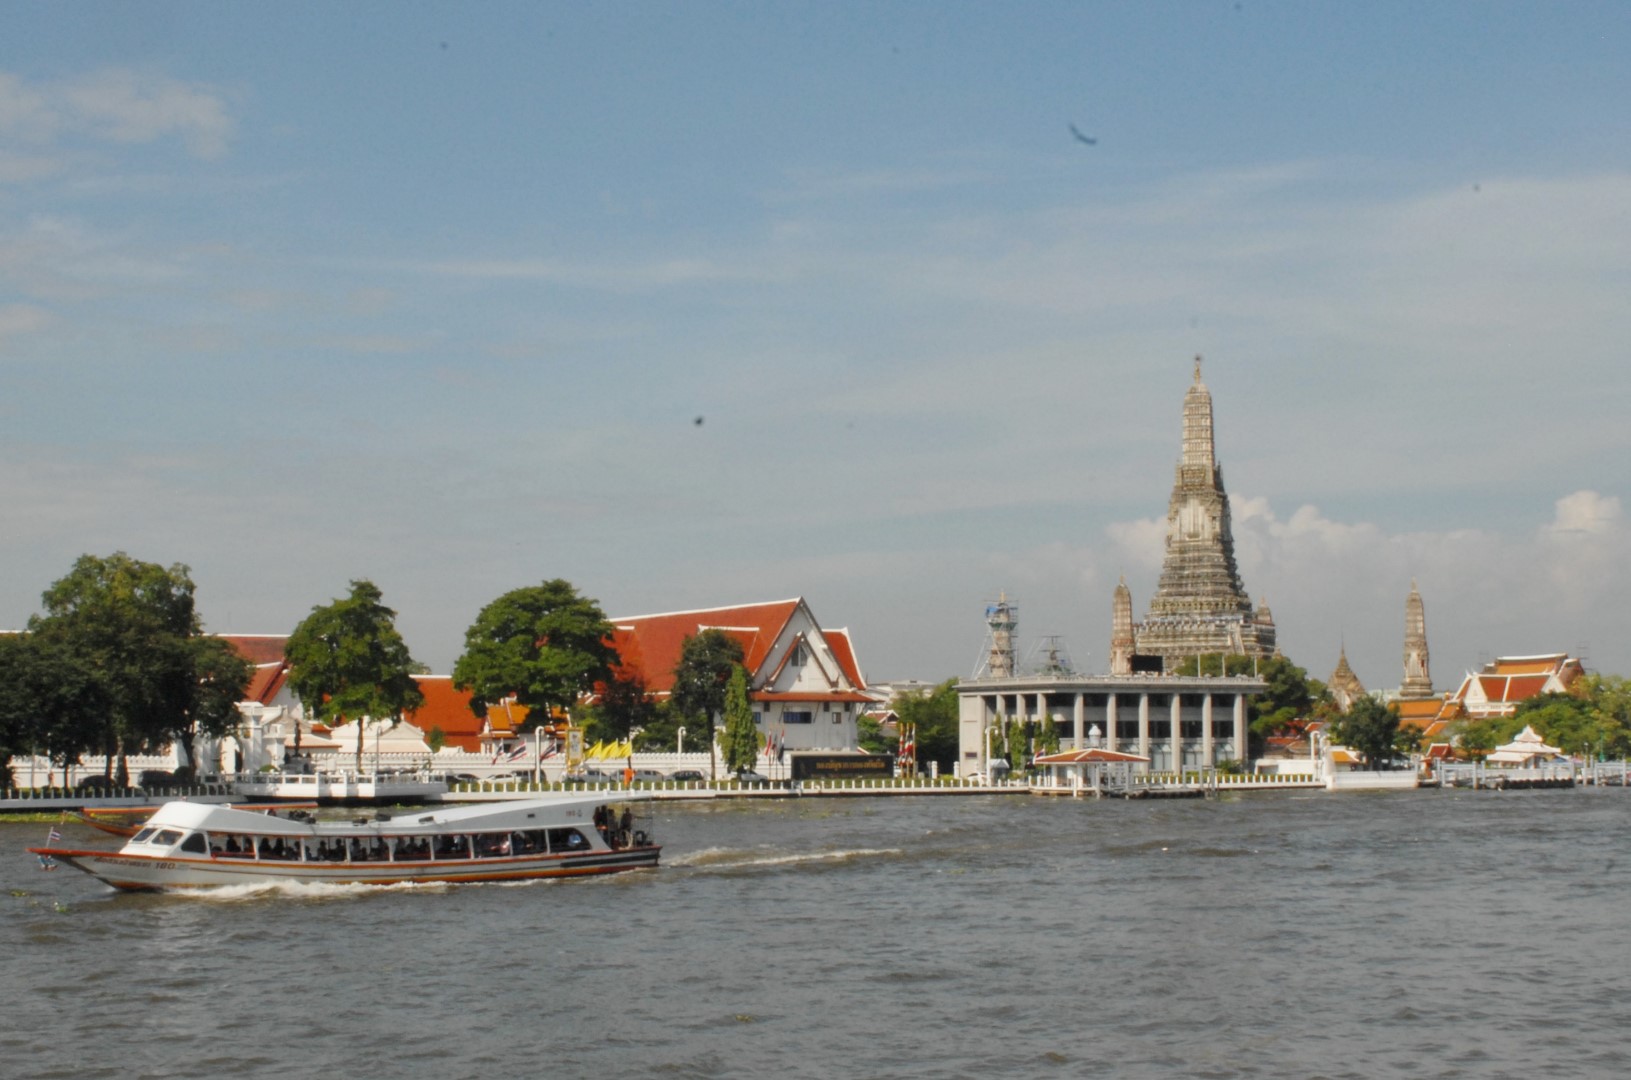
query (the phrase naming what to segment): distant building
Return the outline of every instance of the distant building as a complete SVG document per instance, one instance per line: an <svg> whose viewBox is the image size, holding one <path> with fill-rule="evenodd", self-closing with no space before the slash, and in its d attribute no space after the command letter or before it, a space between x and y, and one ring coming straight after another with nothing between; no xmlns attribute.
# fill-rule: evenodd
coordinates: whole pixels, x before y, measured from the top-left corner
<svg viewBox="0 0 1631 1080"><path fill-rule="evenodd" d="M1355 701L1366 695L1365 688L1348 663L1344 647L1340 650L1338 664L1327 682L1327 689L1336 705L1344 712L1350 710Z"/></svg>
<svg viewBox="0 0 1631 1080"><path fill-rule="evenodd" d="M1169 503L1165 557L1156 591L1144 620L1132 627L1133 655L1124 659L1112 644L1112 664L1135 672L1152 666L1142 658L1159 657L1160 669L1169 671L1183 658L1208 654L1235 654L1267 658L1276 654L1276 630L1267 605L1254 609L1239 576L1232 539L1229 502L1214 451L1212 399L1200 376L1200 357L1196 357L1193 382L1184 401L1182 450ZM1113 637L1124 634L1125 627L1113 627ZM1118 616L1122 589L1117 588Z"/></svg>
<svg viewBox="0 0 1631 1080"><path fill-rule="evenodd" d="M788 750L850 750L858 747L857 719L863 710L873 705L847 629L821 629L803 598L789 600L609 619L614 627L613 640L625 669L637 670L644 679L648 693L661 698L670 695L684 640L707 629L720 629L742 645L755 721L761 734Z"/></svg>
<svg viewBox="0 0 1631 1080"><path fill-rule="evenodd" d="M1478 673L1467 673L1458 689L1442 698L1402 699L1393 704L1400 714L1401 727L1418 730L1425 742L1443 742L1449 738L1453 725L1462 721L1513 715L1522 702L1546 693L1567 693L1584 672L1582 662L1563 653L1529 656L1501 657L1484 666Z"/></svg>
<svg viewBox="0 0 1631 1080"><path fill-rule="evenodd" d="M1514 715L1519 704L1534 697L1549 693L1566 693L1584 673L1582 662L1563 653L1498 658L1476 673L1467 673L1459 688L1446 700L1442 714L1453 713L1449 718L1485 719L1489 717Z"/></svg>
<svg viewBox="0 0 1631 1080"><path fill-rule="evenodd" d="M1404 644L1404 676L1400 691L1400 697L1407 700L1432 698L1433 688L1431 679L1424 607L1416 582L1412 579L1410 592L1406 602L1406 620Z"/></svg>
<svg viewBox="0 0 1631 1080"><path fill-rule="evenodd" d="M1136 769L1158 771L1207 768L1226 760L1245 761L1248 750L1248 697L1266 690L1266 682L1254 677L1033 675L969 680L959 683L959 776L986 772L1006 723L1017 719L1040 727L1051 717L1061 750L1103 749L1133 753L1149 761Z"/></svg>

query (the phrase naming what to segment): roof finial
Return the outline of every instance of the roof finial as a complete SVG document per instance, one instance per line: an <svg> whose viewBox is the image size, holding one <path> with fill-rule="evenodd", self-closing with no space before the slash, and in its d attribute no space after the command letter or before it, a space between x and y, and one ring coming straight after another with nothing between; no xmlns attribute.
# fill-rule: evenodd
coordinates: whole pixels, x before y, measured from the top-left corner
<svg viewBox="0 0 1631 1080"><path fill-rule="evenodd" d="M1202 358L1200 354L1196 354L1194 362L1194 378L1197 383L1201 381L1201 364Z"/></svg>

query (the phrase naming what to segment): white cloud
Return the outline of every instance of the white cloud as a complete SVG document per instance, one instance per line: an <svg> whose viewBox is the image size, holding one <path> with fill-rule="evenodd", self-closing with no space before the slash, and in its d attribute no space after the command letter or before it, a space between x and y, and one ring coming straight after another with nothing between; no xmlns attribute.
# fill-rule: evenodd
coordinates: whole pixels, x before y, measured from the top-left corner
<svg viewBox="0 0 1631 1080"><path fill-rule="evenodd" d="M51 313L43 308L28 304L0 305L0 340L16 336L35 333L51 325L55 320Z"/></svg>
<svg viewBox="0 0 1631 1080"><path fill-rule="evenodd" d="M1264 498L1233 498L1235 551L1243 582L1254 598L1271 603L1284 651L1319 679L1328 676L1342 647L1368 687L1391 688L1401 679L1405 597L1415 579L1426 603L1435 681L1443 687L1489 656L1597 648L1590 661L1615 674L1631 668L1621 614L1631 603L1631 538L1618 497L1580 490L1556 500L1553 520L1525 534L1501 532L1502 522L1482 522L1430 532L1395 533L1373 523L1336 521L1311 504L1302 506L1281 518ZM1159 568L1165 522L1160 518L1108 525L1105 532L1113 554L1145 569L1134 589L1135 616L1146 610Z"/></svg>
<svg viewBox="0 0 1631 1080"><path fill-rule="evenodd" d="M224 93L217 88L181 81L166 75L123 68L109 68L68 79L31 85L12 73L0 73L0 135L35 143L50 143L70 133L122 144L146 144L168 137L180 138L194 156L211 159L223 155L235 129Z"/></svg>

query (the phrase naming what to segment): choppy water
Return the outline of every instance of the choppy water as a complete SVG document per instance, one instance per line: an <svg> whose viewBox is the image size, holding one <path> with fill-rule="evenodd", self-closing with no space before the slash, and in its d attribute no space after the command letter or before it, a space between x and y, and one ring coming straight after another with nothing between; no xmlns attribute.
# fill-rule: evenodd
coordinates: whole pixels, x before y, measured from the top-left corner
<svg viewBox="0 0 1631 1080"><path fill-rule="evenodd" d="M1003 797L912 798L663 805L657 818L664 868L597 880L490 886L252 891L210 898L116 894L69 868L41 874L21 849L43 839L46 825L0 824L4 1025L0 1029L0 1074L13 1077L985 1077L989 1076L1242 1077L1619 1077L1631 1070L1624 1040L1631 1034L1631 791L1518 793L1256 794L1203 802L1099 802ZM102 842L68 827L65 840Z"/></svg>

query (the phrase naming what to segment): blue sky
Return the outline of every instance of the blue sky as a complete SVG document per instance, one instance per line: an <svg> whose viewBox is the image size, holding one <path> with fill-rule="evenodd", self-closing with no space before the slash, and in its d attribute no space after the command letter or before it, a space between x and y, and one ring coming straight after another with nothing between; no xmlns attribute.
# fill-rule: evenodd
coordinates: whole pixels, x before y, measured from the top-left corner
<svg viewBox="0 0 1631 1080"><path fill-rule="evenodd" d="M1596 669L1630 675L1631 533L1623 508L1631 394L1631 7L1621 4L1278 4L16 4L0 53L0 627L24 624L44 588L87 550L190 565L209 629L281 633L359 576L379 583L417 657L445 672L480 606L510 588L564 576L615 616L804 595L824 624L849 626L872 679L967 676L980 653L984 604L1004 589L1020 606L1022 649L1057 634L1085 670L1104 668L1112 588L1125 573L1140 613L1153 592L1192 356L1204 353L1245 586L1273 607L1287 654L1323 678L1342 647L1368 687L1400 681L1404 600L1413 577L1424 595L1437 684L1496 654L1584 649Z"/></svg>

